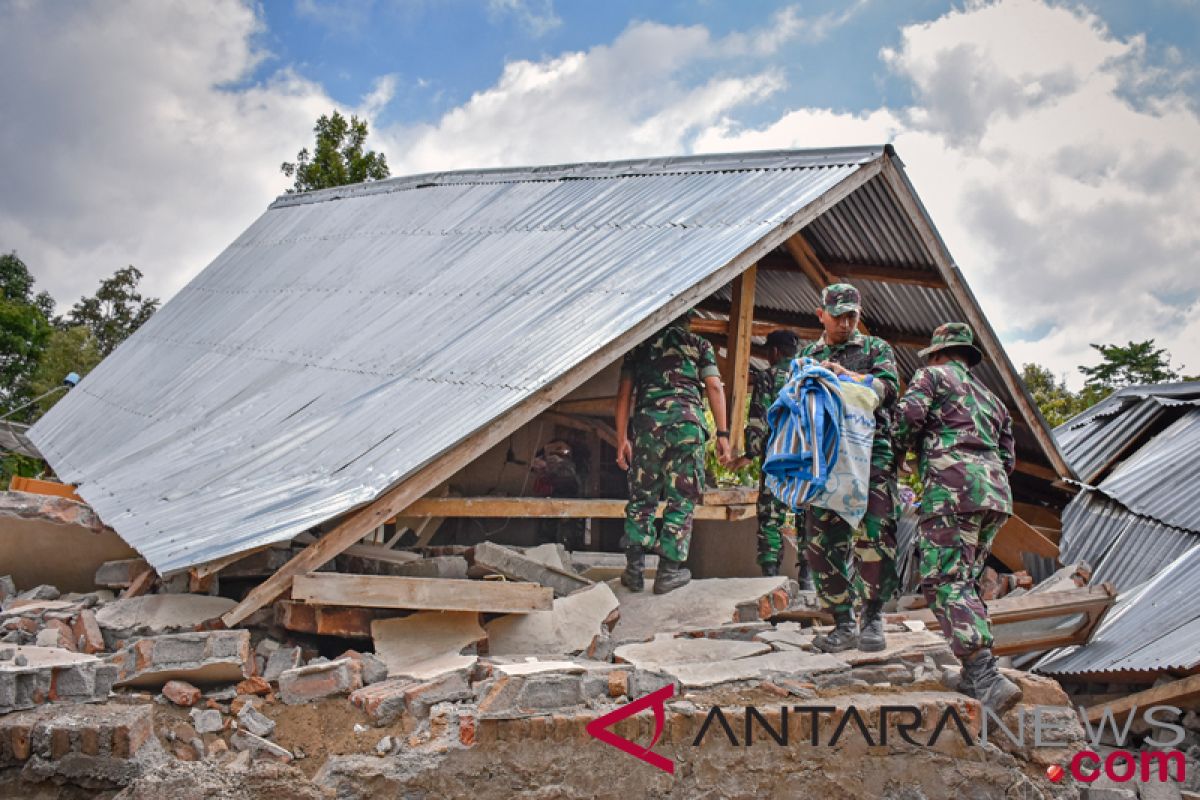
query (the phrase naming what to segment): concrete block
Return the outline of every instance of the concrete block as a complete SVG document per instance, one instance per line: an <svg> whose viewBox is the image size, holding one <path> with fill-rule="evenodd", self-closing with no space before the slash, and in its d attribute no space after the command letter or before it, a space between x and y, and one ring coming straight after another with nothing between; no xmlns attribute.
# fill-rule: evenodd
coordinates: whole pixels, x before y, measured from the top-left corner
<svg viewBox="0 0 1200 800"><path fill-rule="evenodd" d="M116 665L119 671L117 686L132 686L158 687L170 680L184 680L194 684L236 683L253 674L254 664L250 647L250 633L245 630L226 630L164 635L136 640L108 659L109 663Z"/></svg>
<svg viewBox="0 0 1200 800"><path fill-rule="evenodd" d="M476 650L480 644L487 640L487 634L479 624L479 615L474 612L430 612L417 612L406 617L374 621L371 626L376 655L386 665L389 676L402 675L413 666L447 654L458 655L465 650Z"/></svg>
<svg viewBox="0 0 1200 800"><path fill-rule="evenodd" d="M60 596L60 592L56 587L46 584L42 584L17 594L16 599L21 600L57 600Z"/></svg>
<svg viewBox="0 0 1200 800"><path fill-rule="evenodd" d="M370 685L388 679L388 669L385 663L374 654L370 653L363 653L353 650L347 650L338 658L350 658L355 660L360 666L362 677L362 682L364 686Z"/></svg>
<svg viewBox="0 0 1200 800"><path fill-rule="evenodd" d="M281 672L301 666L303 662L301 647L280 647L269 655L263 675L265 679L271 682L277 681Z"/></svg>
<svg viewBox="0 0 1200 800"><path fill-rule="evenodd" d="M224 721L220 711L213 709L199 709L193 708L190 713L192 724L195 729L199 734L214 733L220 733L224 728Z"/></svg>
<svg viewBox="0 0 1200 800"><path fill-rule="evenodd" d="M95 574L95 585L99 587L122 589L128 587L139 574L150 566L143 558L108 561L100 565Z"/></svg>
<svg viewBox="0 0 1200 800"><path fill-rule="evenodd" d="M387 574L410 577L446 578L453 579L466 579L468 575L468 565L466 559L460 556L437 556L403 564L390 565Z"/></svg>
<svg viewBox="0 0 1200 800"><path fill-rule="evenodd" d="M605 624L618 609L618 599L608 584L600 583L566 597L554 599L551 611L535 611L522 615L509 615L495 620L487 625L489 653L493 655L564 655L583 652L588 649L597 635L607 632Z"/></svg>
<svg viewBox="0 0 1200 800"><path fill-rule="evenodd" d="M352 659L347 658L321 664L314 664L285 671L280 675L279 682L280 697L284 703L291 705L304 704L324 697L341 694L348 694L362 687L361 666Z"/></svg>
<svg viewBox="0 0 1200 800"><path fill-rule="evenodd" d="M243 729L256 736L267 738L273 735L276 727L276 723L258 711L251 704L245 704L237 715L239 726Z"/></svg>
<svg viewBox="0 0 1200 800"><path fill-rule="evenodd" d="M417 685L417 681L403 678L391 679L356 690L350 696L351 703L366 713L377 726L390 725L405 711L405 693L409 687Z"/></svg>
<svg viewBox="0 0 1200 800"><path fill-rule="evenodd" d="M206 595L176 594L160 594L117 600L101 607L96 613L96 619L101 629L121 638L143 635L152 636L183 631L191 631L201 624L218 618L236 604L234 600Z"/></svg>

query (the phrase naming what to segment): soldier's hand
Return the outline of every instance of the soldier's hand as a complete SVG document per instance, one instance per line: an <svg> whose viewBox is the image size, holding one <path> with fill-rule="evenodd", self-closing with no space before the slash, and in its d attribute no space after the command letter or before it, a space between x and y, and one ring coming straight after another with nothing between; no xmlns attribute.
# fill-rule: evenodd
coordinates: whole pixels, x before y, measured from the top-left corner
<svg viewBox="0 0 1200 800"><path fill-rule="evenodd" d="M628 470L631 461L633 452L631 442L627 439L623 439L618 442L616 463L622 470Z"/></svg>
<svg viewBox="0 0 1200 800"><path fill-rule="evenodd" d="M717 437L716 447L719 463L728 466L732 460L732 449L729 440L724 437Z"/></svg>

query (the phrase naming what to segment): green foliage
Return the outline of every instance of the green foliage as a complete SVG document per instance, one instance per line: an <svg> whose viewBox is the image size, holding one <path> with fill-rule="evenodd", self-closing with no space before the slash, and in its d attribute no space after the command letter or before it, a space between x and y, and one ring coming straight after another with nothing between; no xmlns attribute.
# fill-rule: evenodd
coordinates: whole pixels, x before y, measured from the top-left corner
<svg viewBox="0 0 1200 800"><path fill-rule="evenodd" d="M349 122L335 110L331 116L321 115L314 128L316 140L312 155L305 147L298 154L296 163L284 162L280 170L289 178L294 177L294 184L288 193L309 191L387 178L390 173L384 154L364 150L368 129L367 122L352 116Z"/></svg>
<svg viewBox="0 0 1200 800"><path fill-rule="evenodd" d="M138 291L138 284L143 274L132 265L118 270L109 278L101 282L99 289L94 296L82 299L72 308L67 317L68 323L73 326L85 326L90 332L101 356L106 356L139 327L156 311L161 301L155 298L144 298Z"/></svg>
<svg viewBox="0 0 1200 800"><path fill-rule="evenodd" d="M1164 349L1154 347L1154 339L1139 342L1128 342L1127 346L1090 344L1102 355L1102 362L1094 366L1080 366L1078 370L1086 376L1086 386L1091 389L1105 391L1105 396L1113 390L1131 385L1163 383L1178 380L1178 372L1170 367L1170 354Z"/></svg>
<svg viewBox="0 0 1200 800"><path fill-rule="evenodd" d="M0 414L24 403L31 398L29 382L42 351L51 333L50 316L53 312L54 302L47 293L33 294L34 280L28 269L15 252L0 256ZM19 413L14 419L25 419Z"/></svg>
<svg viewBox="0 0 1200 800"><path fill-rule="evenodd" d="M40 396L62 385L63 378L70 372L76 372L82 377L92 370L103 358L98 344L91 330L84 324L57 329L52 333L43 351L36 370L31 380L31 395ZM39 401L38 412L39 416L49 410L66 392L58 392Z"/></svg>
<svg viewBox="0 0 1200 800"><path fill-rule="evenodd" d="M1056 427L1084 410L1103 397L1092 399L1093 393L1088 391L1077 393L1073 392L1067 387L1065 380L1057 379L1049 369L1037 364L1027 363L1022 368L1022 379L1037 405L1051 427Z"/></svg>
<svg viewBox="0 0 1200 800"><path fill-rule="evenodd" d="M752 460L747 464L738 469L731 469L720 464L716 450L715 423L711 412L706 403L705 410L705 422L709 433L705 448L705 462L706 474L714 479L718 487L739 486L758 486L760 478L760 465L758 460Z"/></svg>
<svg viewBox="0 0 1200 800"><path fill-rule="evenodd" d="M13 476L30 477L37 477L43 474L47 468L45 462L32 457L10 452L0 452L0 490L7 490Z"/></svg>

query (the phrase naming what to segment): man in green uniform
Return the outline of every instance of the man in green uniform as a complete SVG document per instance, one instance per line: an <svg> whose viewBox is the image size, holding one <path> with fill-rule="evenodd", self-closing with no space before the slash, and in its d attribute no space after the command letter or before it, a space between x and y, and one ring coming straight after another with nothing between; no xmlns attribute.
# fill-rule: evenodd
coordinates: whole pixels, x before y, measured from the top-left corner
<svg viewBox="0 0 1200 800"><path fill-rule="evenodd" d="M979 596L978 583L995 536L1013 510L1008 476L1016 465L1011 419L1004 405L969 370L983 358L966 323L946 323L935 330L930 346L920 352L929 365L917 371L897 408L896 443L898 452L915 451L923 490L918 542L922 591L952 649L964 664L960 689L1000 714L1021 700L1021 689L999 672L991 647L993 640L987 610Z"/></svg>
<svg viewBox="0 0 1200 800"><path fill-rule="evenodd" d="M745 462L756 459L762 460L770 435L767 412L786 383L801 339L793 331L775 330L766 337L767 356L771 366L764 370L755 370L752 375L752 391L745 431ZM760 474L760 484L757 505L758 533L758 562L764 576L777 576L782 553L782 530L789 512L787 505L772 496ZM802 587L807 581L807 563L801 558L800 565Z"/></svg>
<svg viewBox="0 0 1200 800"><path fill-rule="evenodd" d="M704 487L704 447L706 432L703 398L707 395L716 427L718 459L727 465L731 455L723 389L713 347L707 340L691 331L687 314L670 323L627 354L623 362L616 406L617 464L629 472L629 492L623 541L628 562L620 582L633 591L643 590L644 552L654 549L660 556L653 592L660 595L689 583L691 574L682 565L688 555L695 503L701 500ZM659 500L666 500L660 533L656 528L655 516Z"/></svg>
<svg viewBox="0 0 1200 800"><path fill-rule="evenodd" d="M900 587L895 561L897 508L896 466L891 435L892 410L898 395L898 373L893 349L885 340L858 332L861 303L859 292L850 284L834 284L824 288L817 314L825 331L819 339L803 347L799 356L813 358L836 374L862 381L869 375L880 402L875 414L876 429L872 446L867 511L857 531L833 511L809 508L806 556L822 605L834 615L836 626L831 633L814 638L814 646L826 652L837 652L857 647L865 651L879 651L885 648L882 607ZM856 595L864 604L861 632L856 624L854 610Z"/></svg>

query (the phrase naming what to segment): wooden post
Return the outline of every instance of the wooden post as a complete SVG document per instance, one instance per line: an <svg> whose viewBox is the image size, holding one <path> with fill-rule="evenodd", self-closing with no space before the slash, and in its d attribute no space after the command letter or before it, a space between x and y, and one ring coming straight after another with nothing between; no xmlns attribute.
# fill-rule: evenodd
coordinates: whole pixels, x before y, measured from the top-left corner
<svg viewBox="0 0 1200 800"><path fill-rule="evenodd" d="M735 457L744 451L744 423L748 398L751 346L757 266L751 266L733 281L732 302L727 334L728 370L726 377L728 428L730 432L730 444Z"/></svg>

